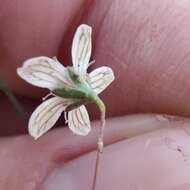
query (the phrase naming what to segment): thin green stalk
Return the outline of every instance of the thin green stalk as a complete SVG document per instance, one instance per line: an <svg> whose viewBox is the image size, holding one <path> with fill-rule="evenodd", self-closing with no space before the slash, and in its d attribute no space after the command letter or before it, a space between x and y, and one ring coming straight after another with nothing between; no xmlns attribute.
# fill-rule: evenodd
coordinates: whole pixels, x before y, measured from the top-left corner
<svg viewBox="0 0 190 190"><path fill-rule="evenodd" d="M23 119L26 120L28 119L28 115L24 110L20 103L19 103L17 99L7 85L4 81L0 80L0 89L9 99L11 103L12 103L16 110Z"/></svg>

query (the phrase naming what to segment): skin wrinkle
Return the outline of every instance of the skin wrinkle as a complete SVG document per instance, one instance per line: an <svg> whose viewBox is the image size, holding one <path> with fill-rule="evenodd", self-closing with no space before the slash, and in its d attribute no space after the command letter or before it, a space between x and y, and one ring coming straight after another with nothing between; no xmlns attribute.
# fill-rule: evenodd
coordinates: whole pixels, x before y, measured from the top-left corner
<svg viewBox="0 0 190 190"><path fill-rule="evenodd" d="M182 146L178 143L176 142L177 141L169 137L165 137L164 140L167 147L172 150L179 152L184 160L185 162L186 160L186 155L185 151Z"/></svg>
<svg viewBox="0 0 190 190"><path fill-rule="evenodd" d="M83 13L80 12L79 16L72 26L70 31L81 18L85 23L89 23L95 30L103 18L105 20L98 32L98 38L95 37L96 42L95 49L96 66L104 64L111 65L116 73L116 80L110 88L102 95L109 110L108 117L112 116L143 112L152 112L176 114L188 116L190 112L186 102L187 93L189 95L188 80L189 76L188 71L188 58L183 57L189 53L189 42L188 37L189 31L188 10L189 4L187 1L171 3L172 1L168 0L162 3L158 2L153 3L146 0L140 1L139 0L131 2L127 1L121 6L121 0L115 0L110 7L104 1L100 2L94 1L90 9L86 9L91 5L85 2L85 8ZM22 85L17 85L18 80L14 80L15 86L23 89L24 84L24 92L32 92L26 89L32 89L33 95L40 91L36 88L28 85L23 82ZM64 49L64 54L62 54L63 50L59 49L59 56L66 60L66 64L71 51L68 47ZM119 91L117 103L112 101L108 95L113 93L113 91ZM72 34L68 35L69 31L64 32L64 36L67 40L63 43L66 45L71 40ZM112 53L105 53L101 50L107 50ZM139 26L141 30L140 34L137 33ZM141 27L143 23L146 23L145 27ZM113 56L120 60L115 61ZM97 113L93 118L98 118ZM68 55L65 49L69 51ZM65 53L68 56L65 59ZM180 66L176 69L178 63ZM95 36L97 32L93 32ZM124 63L126 66L124 70ZM114 37L118 34L117 38ZM177 91L180 93L175 93Z"/></svg>
<svg viewBox="0 0 190 190"><path fill-rule="evenodd" d="M104 54L105 57L104 50L105 52L105 54L108 50L107 49L103 47L102 49L102 47L98 49L100 49L100 50L103 49L103 51L99 52L101 51L98 52L98 56L99 54L100 56ZM116 73L116 78L118 76ZM100 43L100 45L102 44L104 43ZM106 16L109 17L109 16L110 15ZM101 34L103 35L102 32ZM120 91L122 90L121 88ZM118 31L117 33L119 33ZM128 67L127 69L129 69ZM118 25L117 26L118 28ZM102 37L102 36L101 35L101 37ZM107 37L108 37L108 36L107 35ZM114 43L114 45L115 45L115 44ZM109 49L109 51L110 51L110 50ZM127 74L126 75L127 77ZM124 79L124 78L123 77L123 79ZM127 80L126 79L126 81L127 81ZM122 94L122 93L121 92L121 94ZM121 108L120 107L120 109L121 109Z"/></svg>
<svg viewBox="0 0 190 190"><path fill-rule="evenodd" d="M97 39L97 44L95 52L97 56L96 60L99 64L99 59L106 60L105 63L111 63L115 64L109 55L105 56L102 52L107 49L111 50L110 41L116 47L113 52L119 56L118 53L122 52L126 54L125 47L119 48L120 43L117 37L117 42L114 44L115 34L119 33L117 31L122 31L121 26L123 26L123 30L127 31L122 23L128 19L127 40L122 37L118 37L123 41L131 41L133 45L134 53L130 54L133 58L133 62L126 61L127 72L122 71L115 67L116 72L116 76L120 75L119 81L125 81L125 86L127 86L128 100L125 105L119 108L115 106L117 110L123 109L119 114L130 113L146 111L147 112L151 111L160 113L167 108L167 113L170 113L172 109L174 114L180 112L177 106L181 106L181 99L184 95L180 89L181 95L180 97L178 92L175 98L170 99L169 93L174 90L168 85L179 88L183 86L183 82L179 82L172 79L171 83L165 86L163 86L165 80L168 80L170 75L178 79L179 73L176 74L170 70L170 66L176 71L176 66L184 55L184 48L187 44L182 42L186 41L186 34L184 38L179 26L187 25L187 19L181 19L186 16L188 12L182 13L180 6L176 10L175 4L171 6L172 0L162 4L157 1L156 5L150 3L150 11L148 11L146 16L143 11L140 15L139 20L135 17L132 17L131 21L128 20L130 14L133 16L132 12L141 10L141 3L138 2L138 8L134 8L134 5L132 10L126 11L131 8L130 2L127 9L124 5L125 13L122 18L117 13L117 18L121 19L112 30L112 27L116 21L114 10L110 9L109 11L103 19L105 20ZM148 43L148 47L153 53L146 55L146 39L143 38L149 29L148 24L157 34L153 36L150 32L150 42ZM97 9L104 6L104 2L100 2L91 12L92 12L87 21L93 25L100 25L93 16ZM178 27L177 30L173 19L177 17L179 12L181 15L177 20ZM165 47L167 44L171 44L175 49ZM108 37L102 42L98 38L104 39L106 32ZM114 8L121 1L114 1ZM180 68L186 68L187 62L184 65L180 64ZM163 24L158 22L162 19L167 20ZM138 35L134 38L131 38L131 35L135 35L136 30ZM159 104L155 107L155 102L159 102L161 99L161 104ZM133 29L133 34L128 33L132 27ZM156 30L154 23L159 23ZM163 60L167 60L169 62L165 65ZM122 88L122 84L120 84L120 89L126 89L126 87ZM125 54L125 60L130 60ZM188 34L189 29L186 27L187 34ZM133 41L139 42L136 45ZM124 36L121 32L119 36ZM121 75L123 75L123 80L121 80ZM183 91L187 94L187 89ZM146 66L142 63L143 59ZM147 10L146 6L143 10ZM186 24L182 22L186 20ZM168 31L168 23L170 27ZM140 26L141 31L138 32ZM116 85L112 88L116 89ZM137 54L140 53L140 58ZM110 33L106 31L113 31ZM121 8L120 12L123 13ZM123 92L122 95L127 93ZM110 25L110 19L112 22ZM120 63L119 67L122 67ZM167 73L164 76L163 73ZM143 54L139 52L144 52ZM114 39L112 36L113 33ZM122 99L122 97L118 99Z"/></svg>
<svg viewBox="0 0 190 190"><path fill-rule="evenodd" d="M178 67L180 68L182 68L182 64L179 64L179 62L177 62L177 64L175 64L175 65L174 64L172 65L173 68L173 71L172 72L170 71L171 74L170 74L171 76L174 75L174 72L176 73L176 77L173 77L173 78L176 78L177 77L177 74L179 76L177 70L179 70L179 69L176 69L178 64L179 65ZM171 34L168 35L168 38ZM167 76L168 73L165 74ZM182 84L181 86L183 86ZM171 39L172 39L173 37ZM175 38L174 38L175 39ZM180 40L179 40L180 41ZM174 46L175 47L175 46ZM174 66L173 65L174 65ZM174 71L174 72L173 71ZM176 71L176 72L175 71Z"/></svg>
<svg viewBox="0 0 190 190"><path fill-rule="evenodd" d="M189 162L190 158L190 151L184 142L182 143L178 138L164 137L164 140L167 147L172 150L176 151L180 153L182 158L183 158L184 162ZM188 136L189 136L189 127L187 127L185 120L184 121L182 117L181 119L183 120L179 121L177 117L176 119L172 120L177 123L178 121L179 125L178 127L177 124L175 129L179 131L184 132L185 137Z"/></svg>

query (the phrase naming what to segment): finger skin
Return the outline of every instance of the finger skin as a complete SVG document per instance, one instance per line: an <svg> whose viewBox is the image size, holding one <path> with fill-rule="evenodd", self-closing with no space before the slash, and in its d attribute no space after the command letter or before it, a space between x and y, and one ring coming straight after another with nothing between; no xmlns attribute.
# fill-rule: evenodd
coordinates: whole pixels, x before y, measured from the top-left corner
<svg viewBox="0 0 190 190"><path fill-rule="evenodd" d="M103 97L109 109L108 116L123 115L128 113L145 112L154 112L175 114L189 116L190 114L190 109L187 103L189 95L189 54L190 46L189 41L190 25L189 21L190 15L190 5L189 1L180 1L166 0L162 0L154 2L150 0L138 0L132 1L128 0L124 1L120 0L108 1L95 1L85 8L80 15L74 16L79 4L69 1L66 6L64 1L56 1L45 3L41 0L36 10L36 2L30 2L29 4L24 1L18 1L17 10L15 8L15 3L7 3L1 7L1 13L2 19L1 23L2 29L0 33L1 39L1 49L4 53L0 56L3 76L15 91L32 96L37 96L37 92L41 93L38 88L34 88L27 84L16 76L15 70L26 58L38 55L45 55L50 56L57 55L65 65L71 63L70 49L73 33L80 22L90 24L93 28L94 47L92 59L96 59L96 63L93 68L104 65L107 65L113 68L116 78L115 82L104 92ZM118 92L117 101L113 101L115 97L109 95ZM69 23L74 23L70 29L68 31Z"/></svg>
<svg viewBox="0 0 190 190"><path fill-rule="evenodd" d="M113 144L105 148L101 163L101 169L98 184L98 189L106 189L115 190L119 186L121 190L124 189L154 189L159 190L163 189L180 190L185 190L190 188L189 179L190 181L189 164L189 131L189 121L182 120L175 118L165 119L161 117L157 117L161 125L164 129L130 139L121 141L118 143ZM78 188L81 189L89 189L91 186L91 182L93 174L93 167L89 167L89 165L95 162L95 152L85 155L69 162L68 164L64 164L55 170L47 179L42 189L52 190L51 189L63 187L70 190ZM134 127L138 122L143 123L143 122L136 118L134 123L128 122L131 120L126 120L125 124L129 127L130 125ZM165 128L164 124L168 124L169 128ZM81 168L83 168L82 176L81 173ZM119 118L120 123L124 123ZM125 132L129 135L129 130Z"/></svg>
<svg viewBox="0 0 190 190"><path fill-rule="evenodd" d="M22 65L23 61L31 57L42 55L53 57L58 55L59 47L62 42L66 43L65 38L65 34L68 29L73 25L71 24L77 15L80 14L80 10L83 5L85 1L83 0L73 0L69 1L65 0L58 0L54 1L48 0L38 0L30 1L20 0L6 1L0 0L0 25L1 29L0 34L0 63L1 69L0 74L2 79L6 80L10 87L15 91L21 94L27 94L33 96L30 94L35 94L36 90L25 83L16 75L16 68ZM25 89L31 89L29 91Z"/></svg>
<svg viewBox="0 0 190 190"><path fill-rule="evenodd" d="M166 113L190 116L189 98L189 73L190 69L189 64L190 58L189 54L190 48L189 38L190 28L190 2L186 1L160 0L161 1L141 0L129 1L116 0L108 2L100 1L96 2L88 15L87 23L91 24L94 30L95 44L94 56L96 60L94 67L105 65L111 66L115 72L116 80L104 94L105 101L109 108L109 115L111 116L116 114L120 115L128 113L141 112L153 112ZM112 101L116 98L110 94L117 95L117 101Z"/></svg>
<svg viewBox="0 0 190 190"><path fill-rule="evenodd" d="M188 103L189 91L189 29L190 3L186 1L161 0L156 2L148 0L124 1L117 0L113 1L94 1L89 10L83 13L82 21L94 27L94 57L96 61L94 68L104 64L112 67L116 74L116 80L103 95L108 109L108 116L120 115L139 112L155 112L175 114L189 116L190 112ZM148 189L163 188L181 190L189 189L189 162L184 160L184 155L189 155L189 136L181 129L170 129L142 136L113 145L105 149L101 176L98 183L100 188L112 188L119 184L122 188L143 188ZM0 32L1 50L0 60L1 68L1 74L8 82L14 91L32 97L38 92L41 97L41 92L29 86L16 76L15 69L20 66L22 61L29 57L42 54L50 56L56 54L68 64L70 59L68 52L69 45L61 46L63 36L70 42L72 36L68 30L71 11L73 18L76 10L68 9L68 21L62 25L63 20L63 1L57 6L57 2L45 3L41 0L36 13L36 5L30 2L27 9L25 1L20 1L15 7L15 2L1 3L1 25L2 31ZM56 154L55 142L60 143L60 139L63 139L62 143L68 146L70 141L64 141L65 133L58 139L54 134L52 140L52 148L49 143L49 138L40 144L36 143L24 137L12 141L8 138L1 143L1 170L0 182L3 189L35 189L39 183L55 166L51 158ZM55 171L56 181L52 178L53 172L47 180L53 180L45 183L44 188L50 188L52 184L59 184L62 188L67 182L68 188L72 189L71 184L76 184L83 189L89 189L91 182L93 168L94 158L93 153L66 164L62 167L59 163L60 171ZM91 150L95 147L84 144L77 154L72 153L78 148L70 148L70 154L76 156L85 150ZM65 149L59 148L60 160L64 162L65 155L60 155L60 149L65 153ZM76 172L81 171L81 167L84 167L84 176ZM51 20L45 21L49 14L52 15ZM43 149L47 143L52 149ZM68 176L72 183L63 180ZM149 178L155 183L154 188ZM71 177L77 173L77 178ZM115 93L118 97L115 102ZM73 25L72 32L76 29ZM39 30L33 31L33 27ZM40 9L44 4L43 11ZM117 129L117 122L114 128ZM150 183L145 184L146 180Z"/></svg>
<svg viewBox="0 0 190 190"><path fill-rule="evenodd" d="M115 190L117 186L121 186L121 189L132 189L137 187L141 187L148 190L152 190L154 185L156 190L160 190L164 188L170 189L182 186L190 180L189 150L190 144L189 135L189 121L183 120L168 120L157 116L135 115L134 116L117 118L108 122L105 138L105 142L110 145L105 147L103 155L101 159L101 167L100 174L98 178L98 189L106 188ZM95 149L97 134L97 123L95 123L93 132L86 138L75 136L67 129L54 130L36 141L25 135L17 137L1 138L0 149L0 157L1 161L0 168L0 188L8 190L14 189L17 190L36 190L67 189L69 190L76 189L76 184L78 189L90 189L91 185L95 159L95 152L87 153ZM143 126L155 127L156 125L163 129L137 136L132 138L127 138L130 132L128 129L140 128ZM117 132L114 128L118 127Z"/></svg>
<svg viewBox="0 0 190 190"><path fill-rule="evenodd" d="M114 190L119 188L121 190L134 190L143 189L149 190L156 189L154 190L169 189L179 189L184 190L190 187L189 180L190 182L190 173L189 171L190 167L188 154L190 150L188 146L190 143L189 136L180 129L171 129L169 130L162 130L156 133L146 134L130 140L125 140L107 147L101 159L101 168L99 173L97 189L107 189ZM78 189L85 190L90 189L92 180L93 168L91 165L95 160L95 153L93 152L89 154L72 161L55 170L48 179L49 181L44 185L44 189L51 190L55 188L59 189L61 187L69 190L73 190L79 187ZM178 145L184 148L184 151L187 156L185 161L182 154L175 149ZM166 138L171 139L173 144L168 144ZM80 172L82 167L82 173Z"/></svg>
<svg viewBox="0 0 190 190"><path fill-rule="evenodd" d="M149 190L153 189L157 190L166 189L170 189L182 186L190 182L190 171L189 173L190 165L186 159L186 162L180 152L166 144L165 138L170 138L175 141L176 144L180 146L185 146L186 152L188 154L190 150L188 146L190 143L189 136L182 131L162 130L161 132L149 134L129 140L123 141L105 148L105 150L101 160L100 171L98 178L98 182L97 189L106 189L115 190L119 186L121 190L145 189ZM79 187L78 189L85 190L90 189L93 175L93 167L89 167L95 162L95 153L90 153L71 162L55 170L49 178L47 183L44 189L51 190L55 188L59 189L64 188L69 190L73 190ZM151 138L149 146L145 143ZM82 169L82 176L81 173L81 167ZM190 185L188 185L189 189Z"/></svg>

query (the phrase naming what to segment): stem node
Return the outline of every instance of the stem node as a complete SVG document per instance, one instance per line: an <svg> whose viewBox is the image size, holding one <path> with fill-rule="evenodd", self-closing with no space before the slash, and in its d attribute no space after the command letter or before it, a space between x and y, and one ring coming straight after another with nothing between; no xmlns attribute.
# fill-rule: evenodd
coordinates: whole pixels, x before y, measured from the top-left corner
<svg viewBox="0 0 190 190"><path fill-rule="evenodd" d="M100 138L98 138L97 147L99 152L102 153L103 153L104 144L102 139Z"/></svg>

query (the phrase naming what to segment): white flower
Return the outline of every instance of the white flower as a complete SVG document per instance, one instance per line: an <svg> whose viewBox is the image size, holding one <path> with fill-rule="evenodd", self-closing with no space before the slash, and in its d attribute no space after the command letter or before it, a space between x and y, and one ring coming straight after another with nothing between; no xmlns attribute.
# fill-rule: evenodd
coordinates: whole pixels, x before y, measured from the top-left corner
<svg viewBox="0 0 190 190"><path fill-rule="evenodd" d="M17 72L19 76L30 84L43 88L48 88L51 92L52 97L44 102L36 108L29 121L29 134L36 139L49 130L57 121L63 111L67 114L68 112L68 121L66 118L69 127L75 134L82 135L87 135L91 129L89 116L84 104L91 102L95 102L99 100L98 95L101 92L114 80L114 75L111 68L104 66L96 69L87 75L87 69L92 62L89 62L91 54L92 45L91 38L91 27L84 24L78 27L73 40L72 49L72 55L73 67L65 67L54 58L52 59L44 56L32 58L25 61L22 67L18 68Z"/></svg>

